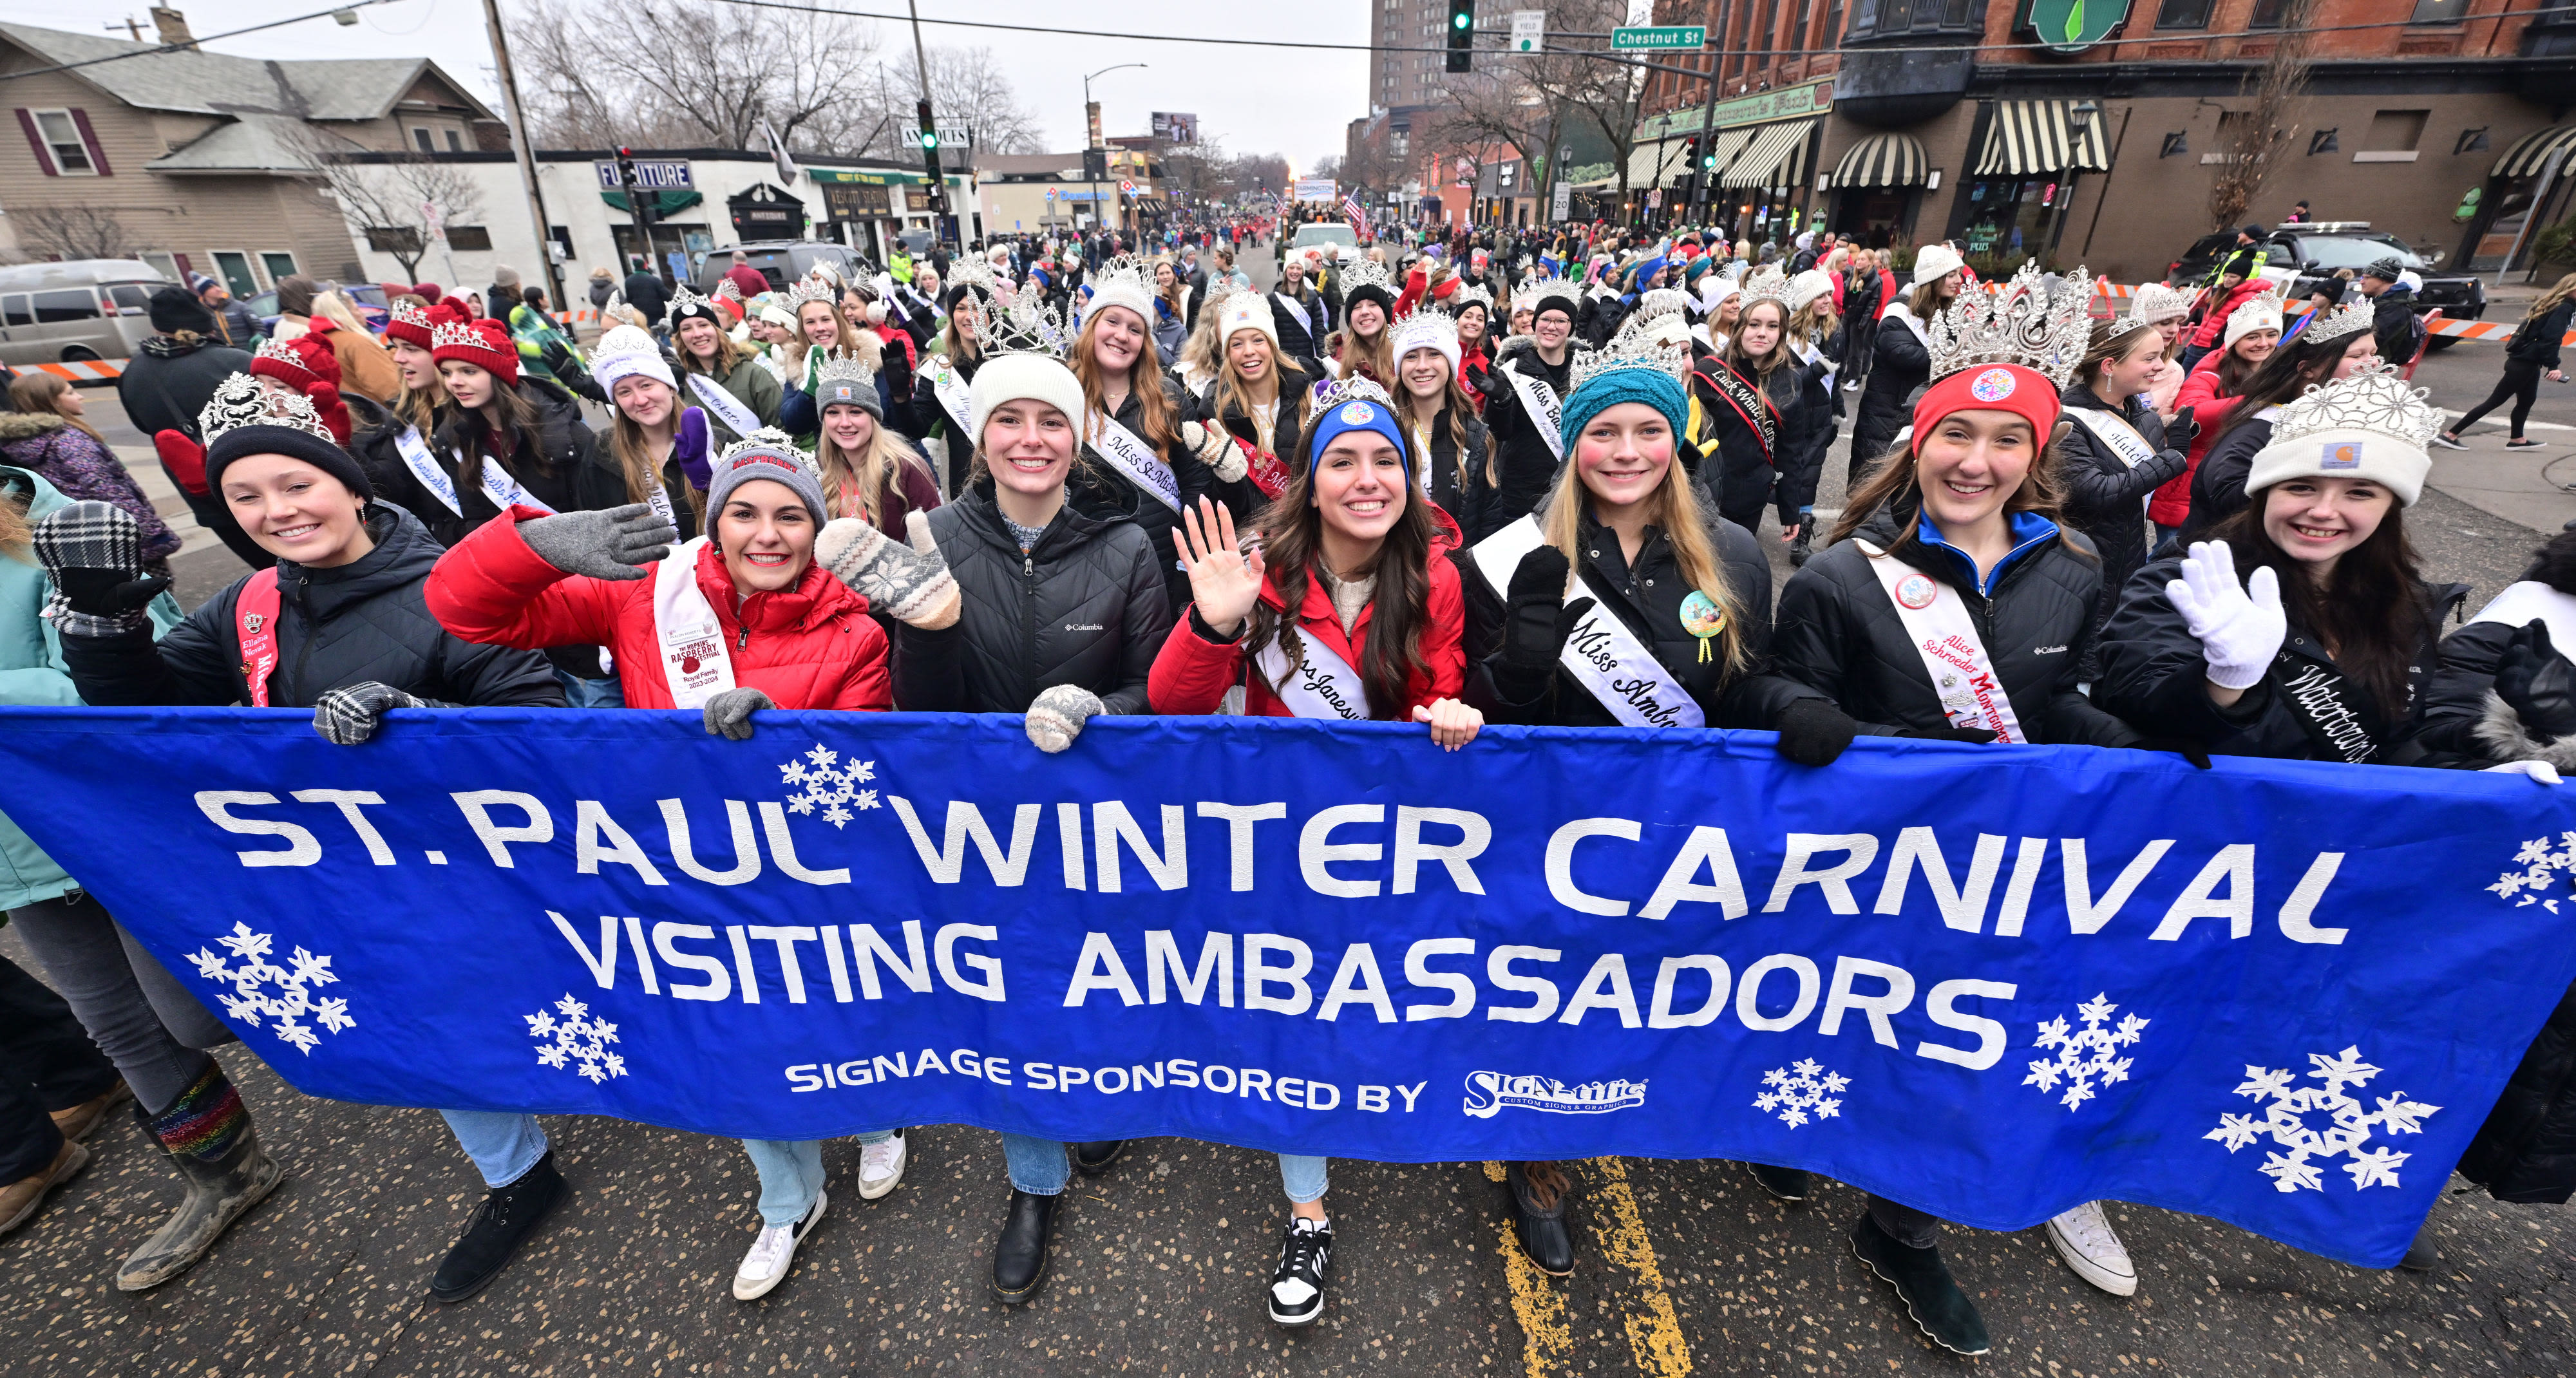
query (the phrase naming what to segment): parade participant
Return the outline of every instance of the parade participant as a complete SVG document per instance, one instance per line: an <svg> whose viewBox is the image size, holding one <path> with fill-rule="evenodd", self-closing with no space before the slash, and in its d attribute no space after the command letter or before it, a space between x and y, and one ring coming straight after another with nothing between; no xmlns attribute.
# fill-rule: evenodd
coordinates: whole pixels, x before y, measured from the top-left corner
<svg viewBox="0 0 2576 1378"><path fill-rule="evenodd" d="M1710 352L1721 354L1727 349L1731 335L1737 326L1743 307L1741 278L1713 273L1704 277L1698 310L1702 321L1693 331L1694 338Z"/></svg>
<svg viewBox="0 0 2576 1378"><path fill-rule="evenodd" d="M912 399L907 405L909 420L904 433L938 444L945 454L943 492L952 495L963 491L973 452L968 426L971 381L982 360L976 333L978 320L996 299L996 280L982 261L964 260L957 263L943 293L944 323L920 368Z"/></svg>
<svg viewBox="0 0 2576 1378"><path fill-rule="evenodd" d="M1785 303L1790 312L1785 342L1807 378L1799 396L1809 418L1805 446L1787 456L1774 495L1791 566L1801 568L1812 551L1814 498L1827 455L1837 435L1835 377L1846 348L1834 294L1839 279L1828 268L1805 271L1791 282Z"/></svg>
<svg viewBox="0 0 2576 1378"><path fill-rule="evenodd" d="M1495 390L1485 419L1495 446L1489 493L1482 503L1482 526L1494 531L1536 508L1562 460L1561 400L1565 392L1573 324L1580 307L1575 285L1559 277L1532 283L1514 296L1515 316L1525 304L1530 312L1530 335L1507 343L1495 361Z"/></svg>
<svg viewBox="0 0 2576 1378"><path fill-rule="evenodd" d="M1776 268L1764 267L1747 276L1742 314L1724 352L1700 360L1693 374L1693 391L1717 445L1717 465L1703 476L1724 518L1756 533L1764 505L1771 500L1775 478L1808 449L1820 417L1806 399L1826 365L1800 363L1787 338L1789 281ZM1783 493L1784 514L1796 516L1795 492Z"/></svg>
<svg viewBox="0 0 2576 1378"><path fill-rule="evenodd" d="M1167 365L1176 360L1189 332L1189 323L1195 314L1190 290L1169 259L1160 257L1153 263L1154 285L1152 329L1160 360Z"/></svg>
<svg viewBox="0 0 2576 1378"><path fill-rule="evenodd" d="M1318 358L1317 343L1328 334L1333 316L1320 291L1306 280L1310 260L1303 254L1291 254L1281 261L1277 287L1268 297L1275 316L1273 331L1282 351L1292 358Z"/></svg>
<svg viewBox="0 0 2576 1378"><path fill-rule="evenodd" d="M1962 298L1927 335L1930 387L1914 409L1912 436L1849 497L1831 544L1791 577L1780 599L1772 645L1780 672L1825 695L1865 734L2004 744L2154 745L2085 698L2076 677L2104 591L2090 542L2059 525L2046 447L2066 431L2058 400L2089 331L2084 299L2069 293L2050 303L2034 262L2000 293ZM1938 1253L1938 1221L1929 1214L1875 1195L1853 1233L1854 1252L1895 1289L1918 1326L1943 1348L1972 1355L1988 1349L1985 1325ZM2078 1253L2106 1272L2127 1262L2105 1223L2099 1240L2085 1232ZM1797 1200L1807 1193L1805 1172L1764 1167L1755 1175L1775 1196ZM1994 684L2001 694L1936 687L1961 673Z"/></svg>
<svg viewBox="0 0 2576 1378"><path fill-rule="evenodd" d="M869 604L815 560L826 511L822 487L808 457L772 429L730 446L713 464L706 500L709 535L683 541L665 516L643 502L605 511L550 515L523 506L480 528L440 559L427 580L426 603L449 633L478 644L537 648L570 640L611 647L627 707L699 710L706 732L740 742L754 736L753 716L763 710L886 711L891 705L888 642L868 614ZM789 1275L795 1253L828 1208L819 1141L743 1140L760 1182L761 1228L732 1278L733 1296L746 1302L767 1295ZM858 1187L862 1200L882 1199L901 1181L908 1154L900 1129L863 1132ZM955 616L955 590L946 585L946 615Z"/></svg>
<svg viewBox="0 0 2576 1378"><path fill-rule="evenodd" d="M2158 407L2170 424L2186 408L2192 413L2194 434L2185 445L2186 469L2159 487L2150 499L2147 511L2159 544L2172 538L2188 518L2192 478L2219 433L2232 421L2245 384L2280 343L2283 305L2277 291L2254 296L2230 319L2222 352L2204 360L2178 388L2165 386L2181 369L2170 364L2157 374L2149 393L2171 400L2171 408ZM2141 319L2134 311L2129 320L2141 323Z"/></svg>
<svg viewBox="0 0 2576 1378"><path fill-rule="evenodd" d="M1333 334L1326 347L1335 363L1335 378L1364 377L1385 389L1395 374L1388 329L1395 298L1385 266L1376 259L1362 258L1346 265L1342 273L1343 328Z"/></svg>
<svg viewBox="0 0 2576 1378"><path fill-rule="evenodd" d="M1042 751L1065 751L1095 714L1145 714L1147 674L1172 621L1163 561L1129 517L1132 494L1123 487L1114 494L1080 477L1080 450L1089 410L1084 384L1057 357L1067 333L1052 309L1025 292L978 314L983 362L973 382L968 434L980 437L967 489L926 518L926 534L962 596L962 613L952 625L933 628L907 621L897 632L895 703L906 712L1024 713L1026 732ZM1068 1180L1066 1144L1006 1133L1001 1139L1013 1189L993 1256L992 1289L1005 1304L1027 1301L1044 1282L1057 1201ZM907 548L851 521L847 547L827 544L822 560L847 580L867 578L870 567L901 567ZM1124 1150L1123 1140L1072 1144L1072 1166L1089 1175L1106 1171Z"/></svg>
<svg viewBox="0 0 2576 1378"><path fill-rule="evenodd" d="M141 565L152 577L167 578L171 573L168 560L180 551L181 537L169 528L126 467L86 418L85 402L67 380L51 373L30 372L14 376L7 388L14 410L0 414L0 463L30 472L72 501L95 501L115 505L135 521L139 532Z"/></svg>
<svg viewBox="0 0 2576 1378"><path fill-rule="evenodd" d="M839 291L830 281L810 276L791 286L783 306L792 319L793 337L779 352L788 369L777 428L794 437L811 437L818 425L813 400L821 359L836 350L850 352L882 365L882 344L873 334L863 334L843 313L838 305Z"/></svg>
<svg viewBox="0 0 2576 1378"><path fill-rule="evenodd" d="M711 445L728 445L761 428L777 424L784 391L778 377L759 365L757 348L730 338L718 298L704 297L683 283L671 296L666 315L678 379L687 392L686 404L703 411L712 427Z"/></svg>
<svg viewBox="0 0 2576 1378"><path fill-rule="evenodd" d="M2576 320L2576 273L2570 273L2535 299L2507 344L2503 375L2487 398L2438 435L2435 442L2449 448L2466 448L2459 435L2493 409L2512 400L2508 449L2538 448L2542 443L2524 436L2524 426L2544 375L2552 381L2565 382L2565 375L2560 366L2560 344Z"/></svg>
<svg viewBox="0 0 2576 1378"><path fill-rule="evenodd" d="M2054 476L2066 526L2083 533L2095 550L2107 595L2100 603L2089 639L2095 640L2130 576L2147 560L2145 501L2161 485L2185 472L2194 423L2187 411L2169 428L2159 421L2141 395L2155 372L2164 367L2162 337L2150 324L2115 320L2095 323L2074 376L2061 393L2062 414L2075 425L2057 446ZM2071 295L2090 296L2091 280L2078 271ZM2097 667L2090 661L2078 667L2081 678L2089 683Z"/></svg>
<svg viewBox="0 0 2576 1378"><path fill-rule="evenodd" d="M1174 602L1187 588L1169 533L1180 514L1216 481L1240 478L1242 457L1226 437L1193 421L1190 395L1156 365L1149 331L1154 315L1150 269L1130 256L1109 260L1093 278L1094 297L1070 352L1069 365L1083 387L1087 412L1084 462L1106 495L1124 499L1136 522L1154 542Z"/></svg>
<svg viewBox="0 0 2576 1378"><path fill-rule="evenodd" d="M1438 307L1424 307L1398 319L1392 333L1401 390L1391 401L1398 425L1405 430L1415 456L1422 460L1417 475L1427 496L1459 526L1469 542L1481 536L1480 503L1490 490L1487 435L1471 397L1459 380L1458 330L1454 318Z"/></svg>
<svg viewBox="0 0 2576 1378"><path fill-rule="evenodd" d="M1301 461L1312 387L1323 379L1321 365L1284 354L1274 333L1277 317L1269 302L1251 294L1237 293L1221 297L1203 312L1203 320L1224 344L1218 374L1197 398L1202 414L1215 420L1244 453L1244 474L1230 482L1219 477L1209 491L1242 521L1287 491L1290 464Z"/></svg>
<svg viewBox="0 0 2576 1378"><path fill-rule="evenodd" d="M1844 322L1844 378L1841 386L1845 392L1857 392L1863 385L1871 357L1882 299L1880 277L1872 250L1854 250L1844 265L1839 308Z"/></svg>
<svg viewBox="0 0 2576 1378"><path fill-rule="evenodd" d="M1486 390L1491 384L1490 325L1493 303L1490 293L1481 285L1472 284L1461 289L1453 299L1452 308L1456 321L1460 357L1457 370L1460 381L1480 416L1487 402Z"/></svg>
<svg viewBox="0 0 2576 1378"><path fill-rule="evenodd" d="M907 514L933 510L941 504L938 483L926 462L901 435L882 423L873 371L865 359L834 353L820 363L816 398L822 412L814 460L819 473L827 519L857 518L898 539L905 535Z"/></svg>
<svg viewBox="0 0 2576 1378"><path fill-rule="evenodd" d="M1531 338L1534 326L1534 308L1518 293L1514 293L1508 316L1508 331L1504 343Z"/></svg>
<svg viewBox="0 0 2576 1378"><path fill-rule="evenodd" d="M1916 250L1912 289L1883 306L1873 338L1873 354L1849 452L1847 490L1856 490L1884 453L1895 445L1897 433L1905 423L1906 400L1926 382L1929 346L1927 333L1932 317L1961 294L1963 259L1945 243L1932 243Z"/></svg>
<svg viewBox="0 0 2576 1378"><path fill-rule="evenodd" d="M2357 301L2341 306L2275 348L2246 381L2227 428L2213 440L2192 477L2189 512L2177 540L2190 544L2204 539L2209 530L2247 505L2246 477L2257 454L2269 444L2273 420L2280 407L2304 394L2311 387L2348 376L2378 358L2368 303Z"/></svg>
<svg viewBox="0 0 2576 1378"><path fill-rule="evenodd" d="M442 548L409 512L377 501L364 469L333 441L307 399L238 374L219 388L201 421L206 479L276 563L216 594L156 644L142 610L160 584L143 578L133 519L106 504L73 503L39 523L35 550L60 592L47 614L61 632L64 659L82 701L99 706L185 704L310 708L317 733L343 746L365 742L393 708L449 706L563 706L563 693L542 659L526 653L466 643L440 630L423 602L423 585ZM222 1067L210 1061L175 1101L154 1112L148 1128L189 1179L189 1193L177 1218L120 1272L120 1286L137 1291L181 1272L235 1218L275 1186L281 1172L262 1151ZM432 1281L433 1298L460 1302L490 1283L525 1237L568 1190L532 1115L450 1110L443 1113L490 1190Z"/></svg>
<svg viewBox="0 0 2576 1378"><path fill-rule="evenodd" d="M2153 326L2165 343L2163 357L2173 366L2158 372L2149 389L2157 416L2170 421L2180 403L2175 399L2188 374L2177 361L2183 345L2191 302L2190 294L2157 282L2142 283L2132 296L2127 318L2132 323ZM2202 413L2205 430L2208 420L2207 412Z"/></svg>
<svg viewBox="0 0 2576 1378"><path fill-rule="evenodd" d="M705 491L709 478L710 427L704 409L684 405L669 364L650 334L635 325L619 325L601 334L593 350L593 378L610 396L613 407L608 448L609 458L623 478L626 501L643 504L681 533L679 539L693 539L703 530Z"/></svg>

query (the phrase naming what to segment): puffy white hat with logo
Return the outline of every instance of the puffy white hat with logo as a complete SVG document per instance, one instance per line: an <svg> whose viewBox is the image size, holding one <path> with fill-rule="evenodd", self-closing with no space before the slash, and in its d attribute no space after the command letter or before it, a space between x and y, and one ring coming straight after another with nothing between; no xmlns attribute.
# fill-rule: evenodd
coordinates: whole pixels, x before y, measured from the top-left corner
<svg viewBox="0 0 2576 1378"><path fill-rule="evenodd" d="M1210 303L1218 310L1217 341L1221 347L1239 331L1253 329L1260 331L1270 342L1275 350L1280 345L1275 319L1267 294L1255 291L1234 290Z"/></svg>
<svg viewBox="0 0 2576 1378"><path fill-rule="evenodd" d="M2334 477L2371 480L2386 485L2405 507L2415 505L2431 465L2428 444L2442 427L2443 413L2427 401L2429 389L2409 389L2395 368L2380 362L2342 379L2310 388L2303 396L2283 406L2275 418L2270 442L2253 460L2245 485L2249 494L2297 477Z"/></svg>
<svg viewBox="0 0 2576 1378"><path fill-rule="evenodd" d="M1461 357L1455 317L1440 307L1426 306L1415 310L1398 319L1392 330L1391 349L1398 364L1415 349L1430 348L1442 354L1453 372L1458 368Z"/></svg>
<svg viewBox="0 0 2576 1378"><path fill-rule="evenodd" d="M2262 330L2269 330L2277 334L2284 328L2284 302L2277 284L2266 282L2262 288L2231 312L2224 326L2223 345L2232 346L2247 334Z"/></svg>

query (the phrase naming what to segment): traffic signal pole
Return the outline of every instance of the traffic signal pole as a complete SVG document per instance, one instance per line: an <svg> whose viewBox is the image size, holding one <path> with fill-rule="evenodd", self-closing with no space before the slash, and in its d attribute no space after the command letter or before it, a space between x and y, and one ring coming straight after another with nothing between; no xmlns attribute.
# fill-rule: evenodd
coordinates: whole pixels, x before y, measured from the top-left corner
<svg viewBox="0 0 2576 1378"><path fill-rule="evenodd" d="M1721 58L1711 55L1709 77L1710 87L1698 140L1695 160L1699 165L1692 170L1691 193L1685 218L1686 224L1698 224L1708 200L1709 182L1714 169L1712 141L1717 100L1717 72Z"/></svg>

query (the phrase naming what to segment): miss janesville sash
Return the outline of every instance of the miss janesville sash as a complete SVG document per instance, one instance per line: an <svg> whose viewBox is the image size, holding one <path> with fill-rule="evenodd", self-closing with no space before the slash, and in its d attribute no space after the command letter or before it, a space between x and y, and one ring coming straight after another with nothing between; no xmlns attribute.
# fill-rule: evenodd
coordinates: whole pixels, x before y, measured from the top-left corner
<svg viewBox="0 0 2576 1378"><path fill-rule="evenodd" d="M395 439L396 448L402 460L420 484L452 512L462 517L462 509L452 479L439 465L415 426L408 426Z"/></svg>
<svg viewBox="0 0 2576 1378"><path fill-rule="evenodd" d="M1994 731L1998 744L2024 744L2028 742L1962 599L1954 589L1892 557L1867 540L1855 540L1893 604L1932 681L1949 722L1955 727Z"/></svg>
<svg viewBox="0 0 2576 1378"><path fill-rule="evenodd" d="M1623 725L1638 728L1704 728L1703 710L1672 674L1612 611L1598 601L1575 625L1559 655L1559 664ZM1524 517L1472 548L1479 573L1497 593L1507 590L1521 559L1544 540L1537 516ZM1579 578L1568 592L1566 602L1584 594Z"/></svg>
<svg viewBox="0 0 2576 1378"><path fill-rule="evenodd" d="M1507 367L1502 370L1509 378L1522 405L1537 424L1537 428L1554 457L1561 463L1564 458L1561 403L1554 389L1544 380L1515 367Z"/></svg>
<svg viewBox="0 0 2576 1378"><path fill-rule="evenodd" d="M1754 433L1763 451L1766 462L1772 462L1777 435L1777 420L1770 405L1758 387L1745 379L1722 360L1712 360L1714 372L1699 372L1696 376L1707 382Z"/></svg>
<svg viewBox="0 0 2576 1378"><path fill-rule="evenodd" d="M701 405L732 431L737 438L746 438L763 425L756 413L709 375L691 372L685 375L691 390Z"/></svg>
<svg viewBox="0 0 2576 1378"><path fill-rule="evenodd" d="M931 357L920 371L931 379L935 396L951 421L958 437L966 437L971 446L971 387L946 353Z"/></svg>
<svg viewBox="0 0 2576 1378"><path fill-rule="evenodd" d="M662 672L676 708L701 709L709 699L736 687L720 623L713 608L698 585L694 574L699 553L709 542L703 536L680 545L655 566L654 578L654 630L662 660Z"/></svg>
<svg viewBox="0 0 2576 1378"><path fill-rule="evenodd" d="M1312 635L1299 635L1299 663L1290 666L1283 643L1289 624L1283 619L1280 638L1276 638L1255 656L1255 664L1275 694L1298 718L1362 721L1369 717L1364 680L1346 661Z"/></svg>
<svg viewBox="0 0 2576 1378"><path fill-rule="evenodd" d="M1175 475L1164 460L1123 425L1105 415L1096 414L1097 432L1090 443L1093 451L1147 494L1176 514L1181 513L1183 502Z"/></svg>

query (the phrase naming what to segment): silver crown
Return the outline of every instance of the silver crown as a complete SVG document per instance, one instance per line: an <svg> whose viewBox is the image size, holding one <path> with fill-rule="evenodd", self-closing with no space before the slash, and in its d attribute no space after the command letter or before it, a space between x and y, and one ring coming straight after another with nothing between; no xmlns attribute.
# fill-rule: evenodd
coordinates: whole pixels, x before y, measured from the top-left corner
<svg viewBox="0 0 2576 1378"><path fill-rule="evenodd" d="M433 328L432 337L433 349L460 347L494 352L494 343L470 322L442 322Z"/></svg>
<svg viewBox="0 0 2576 1378"><path fill-rule="evenodd" d="M801 311L802 305L814 302L836 304L840 293L839 288L831 282L813 277L806 277L788 287L786 295L786 309L792 314Z"/></svg>
<svg viewBox="0 0 2576 1378"><path fill-rule="evenodd" d="M1683 312L1689 306L1691 299L1687 294L1677 289L1667 288L1655 288L1642 293L1636 315L1647 318Z"/></svg>
<svg viewBox="0 0 2576 1378"><path fill-rule="evenodd" d="M1044 300L1044 293L1029 291L997 299L991 308L975 314L974 327L980 352L987 356L1020 353L1041 354L1061 360L1073 338L1060 312Z"/></svg>
<svg viewBox="0 0 2576 1378"><path fill-rule="evenodd" d="M1436 306L1421 306L1399 318L1391 329L1392 355L1400 361L1413 350L1419 348L1456 349L1456 318L1446 310Z"/></svg>
<svg viewBox="0 0 2576 1378"><path fill-rule="evenodd" d="M1493 292L1483 284L1462 284L1450 297L1450 310L1461 313L1471 304L1485 307L1490 317L1495 300Z"/></svg>
<svg viewBox="0 0 2576 1378"><path fill-rule="evenodd" d="M1748 310L1758 302L1767 300L1780 305L1785 315L1788 309L1790 280L1784 271L1776 265L1765 265L1747 275L1742 284L1743 309Z"/></svg>
<svg viewBox="0 0 2576 1378"><path fill-rule="evenodd" d="M667 304L667 317L675 320L693 310L711 314L710 298L697 292L684 282L674 287ZM721 295L722 287L731 286L730 280L720 280L718 291Z"/></svg>
<svg viewBox="0 0 2576 1378"><path fill-rule="evenodd" d="M2269 316L2277 328L2285 308L2285 301L2279 284L2267 280L2257 292L2243 301L2228 317L2231 323L2240 317L2259 319Z"/></svg>
<svg viewBox="0 0 2576 1378"><path fill-rule="evenodd" d="M1936 380L1968 368L1996 363L2031 367L2062 388L2071 380L2088 348L2091 334L2090 302L2094 280L2080 267L2062 280L2053 294L2035 260L2022 266L2010 282L1991 291L1965 289L1951 306L1937 313L1927 329L1931 379Z"/></svg>
<svg viewBox="0 0 2576 1378"><path fill-rule="evenodd" d="M2191 305L2191 294L2158 282L2141 284L2132 297L2128 314L2129 320L2136 323L2151 323L2187 315Z"/></svg>
<svg viewBox="0 0 2576 1378"><path fill-rule="evenodd" d="M1582 388L1590 379L1615 371L1634 369L1660 371L1678 380L1689 376L1691 355L1687 337L1668 342L1659 327L1662 318L1642 312L1632 314L1600 350L1577 350L1568 374L1568 395Z"/></svg>
<svg viewBox="0 0 2576 1378"><path fill-rule="evenodd" d="M1575 300L1580 298L1580 288L1573 282L1560 276L1534 279L1512 294L1511 309L1515 312L1522 310L1534 311L1541 300L1552 296Z"/></svg>
<svg viewBox="0 0 2576 1378"><path fill-rule="evenodd" d="M2429 403L2429 388L2409 388L2395 366L2382 360L2340 379L2309 387L2302 396L2282 406L2274 418L2269 443L2270 447L2324 432L2365 430L2394 437L2420 450L2426 448L2442 428L2446 414Z"/></svg>
<svg viewBox="0 0 2576 1378"><path fill-rule="evenodd" d="M1091 292L1085 314L1110 305L1124 306L1140 315L1150 325L1153 320L1152 302L1156 294L1154 269L1151 264L1130 254L1121 254L1108 260L1087 279Z"/></svg>
<svg viewBox="0 0 2576 1378"><path fill-rule="evenodd" d="M996 277L988 261L980 258L967 258L954 261L945 285L951 290L972 287L989 296L996 291Z"/></svg>
<svg viewBox="0 0 2576 1378"><path fill-rule="evenodd" d="M1385 264L1363 256L1349 262L1341 271L1341 291L1346 300L1361 288L1374 287L1393 295L1391 275Z"/></svg>
<svg viewBox="0 0 2576 1378"><path fill-rule="evenodd" d="M296 430L338 444L308 398L281 385L275 388L264 386L262 380L246 373L234 373L220 383L198 415L200 439L209 446L225 433L246 427L277 426Z"/></svg>
<svg viewBox="0 0 2576 1378"><path fill-rule="evenodd" d="M820 473L812 454L797 446L785 432L773 426L763 426L726 447L719 455L715 467L723 468L744 454L757 451L787 456L819 480Z"/></svg>
<svg viewBox="0 0 2576 1378"><path fill-rule="evenodd" d="M2306 340L2323 343L2373 329L2375 313L2372 301L2365 299L2349 300L2321 316L2304 333Z"/></svg>
<svg viewBox="0 0 2576 1378"><path fill-rule="evenodd" d="M845 351L836 348L827 352L817 367L818 392L837 382L851 382L872 389L879 369L870 364L856 351Z"/></svg>
<svg viewBox="0 0 2576 1378"><path fill-rule="evenodd" d="M1311 411L1320 414L1352 401L1370 401L1392 409L1392 398L1385 388L1368 378L1356 374L1346 378L1329 380L1315 385L1310 395Z"/></svg>

